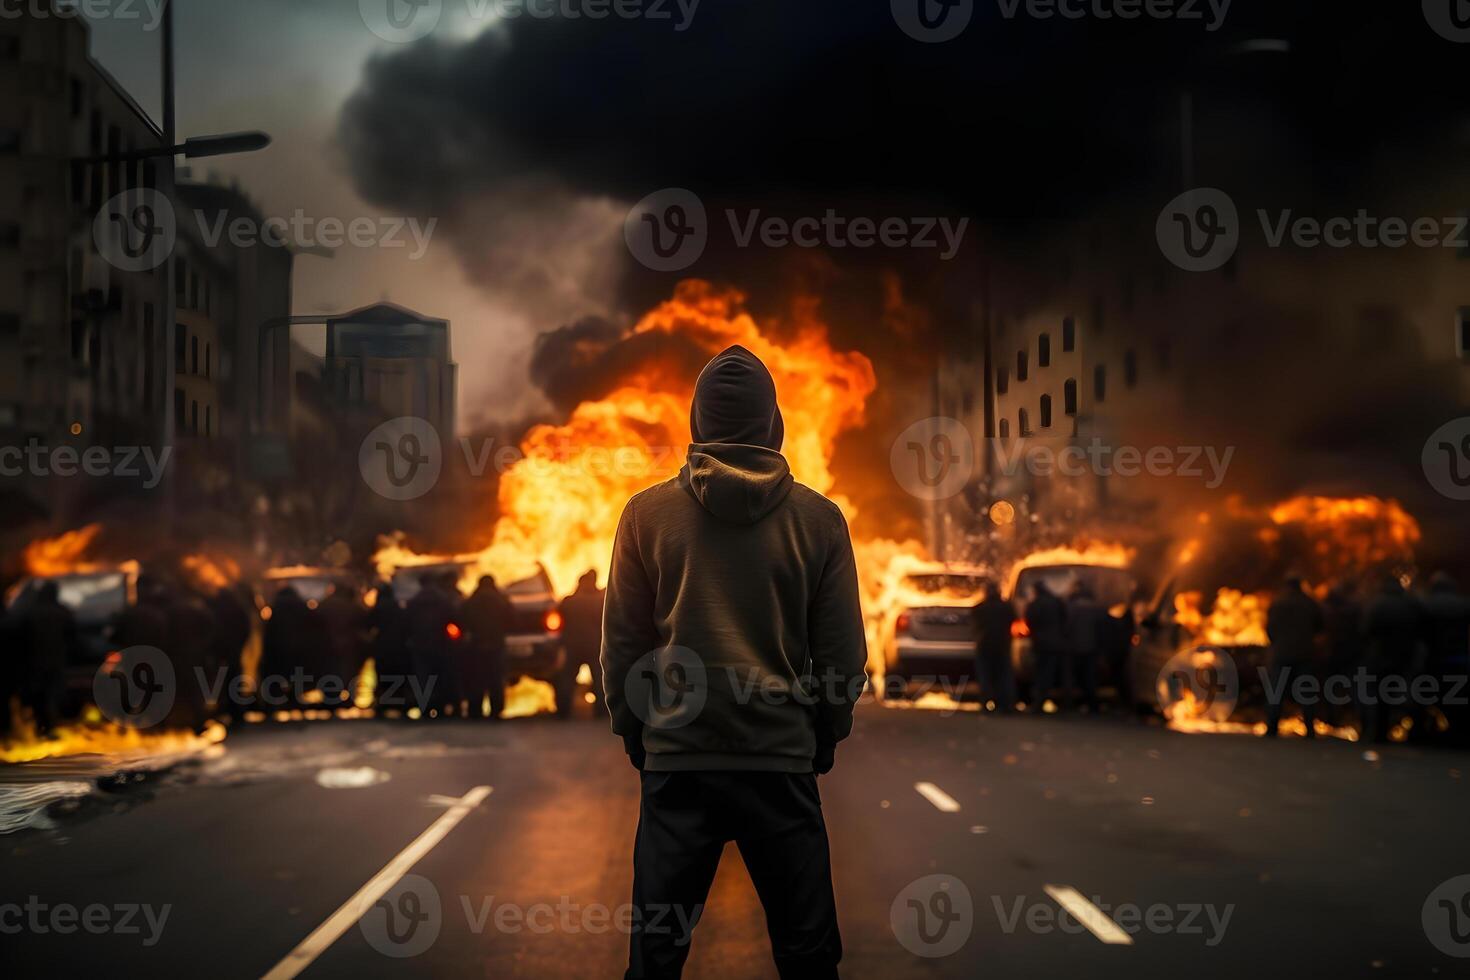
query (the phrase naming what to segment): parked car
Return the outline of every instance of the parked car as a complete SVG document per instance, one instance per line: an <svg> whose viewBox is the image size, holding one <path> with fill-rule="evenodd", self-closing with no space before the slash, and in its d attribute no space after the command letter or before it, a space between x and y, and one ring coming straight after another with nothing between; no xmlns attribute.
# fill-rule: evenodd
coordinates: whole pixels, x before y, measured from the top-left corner
<svg viewBox="0 0 1470 980"><path fill-rule="evenodd" d="M513 685L523 676L549 683L555 691L557 712L563 714L569 711L576 689L575 673L569 669L562 641L563 619L547 573L542 568L537 574L501 587L515 610L507 636L504 677L507 685ZM396 570L391 579L395 600L405 605L422 587L424 581L449 572L462 573L466 565L462 563L439 563L403 567Z"/></svg>
<svg viewBox="0 0 1470 980"><path fill-rule="evenodd" d="M1013 573L1007 594L1016 610L1017 619L1012 628L1011 656L1019 694L1026 699L1035 675L1035 658L1025 612L1040 583L1050 591L1064 601L1080 583L1086 583L1100 603L1109 610L1112 625L1111 638L1104 653L1099 686L1115 686L1126 697L1125 683L1134 633L1129 604L1137 587L1137 581L1130 569L1111 565L1080 563L1022 565Z"/></svg>
<svg viewBox="0 0 1470 980"><path fill-rule="evenodd" d="M943 563L915 570L903 579L901 587L910 599L897 613L885 657L888 694L903 694L909 682L916 679L961 681L973 679L975 668L975 643L972 610L981 597L981 586L990 575L989 570L981 566L952 563Z"/></svg>

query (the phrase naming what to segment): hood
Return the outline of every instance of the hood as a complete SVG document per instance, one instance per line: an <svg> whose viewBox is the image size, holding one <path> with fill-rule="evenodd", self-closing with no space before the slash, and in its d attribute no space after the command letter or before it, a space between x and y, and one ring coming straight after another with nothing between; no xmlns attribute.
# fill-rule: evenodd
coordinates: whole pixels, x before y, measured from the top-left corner
<svg viewBox="0 0 1470 980"><path fill-rule="evenodd" d="M680 473L680 480L704 508L716 517L729 523L752 524L768 514L786 498L794 482L787 461L779 452L759 446L716 443L695 443L690 446L686 463Z"/></svg>
<svg viewBox="0 0 1470 980"><path fill-rule="evenodd" d="M691 434L693 443L723 443L756 446L776 451L781 449L784 437L784 423L777 404L774 381L764 364L745 348L735 345L715 356L701 372L695 386L690 415Z"/></svg>

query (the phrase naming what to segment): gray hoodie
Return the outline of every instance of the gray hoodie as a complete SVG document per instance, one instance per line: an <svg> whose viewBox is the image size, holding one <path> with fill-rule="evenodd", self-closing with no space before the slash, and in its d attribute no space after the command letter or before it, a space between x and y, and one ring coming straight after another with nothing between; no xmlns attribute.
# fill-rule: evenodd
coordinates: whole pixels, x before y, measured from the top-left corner
<svg viewBox="0 0 1470 980"><path fill-rule="evenodd" d="M760 361L742 347L731 347L709 362L697 383L691 415L692 444L679 476L635 495L621 514L606 597L601 658L607 702L614 726L635 759L645 751L648 770L729 770L812 771L812 757L826 753L851 731L853 702L862 689L866 647L852 547L844 516L830 500L794 481L780 447L784 433L772 379Z"/></svg>

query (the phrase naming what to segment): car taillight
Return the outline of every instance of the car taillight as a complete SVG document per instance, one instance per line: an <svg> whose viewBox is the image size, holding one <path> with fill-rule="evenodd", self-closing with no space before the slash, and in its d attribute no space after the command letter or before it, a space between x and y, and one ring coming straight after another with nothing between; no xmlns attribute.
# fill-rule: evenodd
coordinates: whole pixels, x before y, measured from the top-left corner
<svg viewBox="0 0 1470 980"><path fill-rule="evenodd" d="M456 623L451 622L446 625L446 634L451 641L457 641L463 636L462 629Z"/></svg>
<svg viewBox="0 0 1470 980"><path fill-rule="evenodd" d="M563 615L557 610L550 610L545 613L543 619L544 628L548 632L559 632L563 626Z"/></svg>
<svg viewBox="0 0 1470 980"><path fill-rule="evenodd" d="M1010 633L1013 638L1024 638L1030 636L1030 629L1024 619L1018 619L1012 622Z"/></svg>
<svg viewBox="0 0 1470 980"><path fill-rule="evenodd" d="M911 615L907 612L903 612L898 617L896 623L896 630L899 632L907 632L912 624Z"/></svg>
<svg viewBox="0 0 1470 980"><path fill-rule="evenodd" d="M104 660L104 666L109 667L114 667L122 662L122 655L120 651L111 651Z"/></svg>

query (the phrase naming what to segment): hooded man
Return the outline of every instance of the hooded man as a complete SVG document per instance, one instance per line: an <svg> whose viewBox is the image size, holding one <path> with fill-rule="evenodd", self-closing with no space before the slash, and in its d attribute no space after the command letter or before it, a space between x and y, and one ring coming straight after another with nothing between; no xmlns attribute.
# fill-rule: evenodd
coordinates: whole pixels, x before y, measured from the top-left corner
<svg viewBox="0 0 1470 980"><path fill-rule="evenodd" d="M781 977L833 978L841 955L828 843L815 777L832 769L835 745L851 732L853 704L863 687L866 651L855 564L845 519L833 502L794 481L781 449L784 430L772 377L756 356L736 345L712 359L697 380L690 419L692 437L685 465L675 478L635 495L625 508L617 531L606 597L601 658L608 709L642 782L633 899L637 912L627 977L678 977L725 843L736 841L765 909L776 964Z"/></svg>

